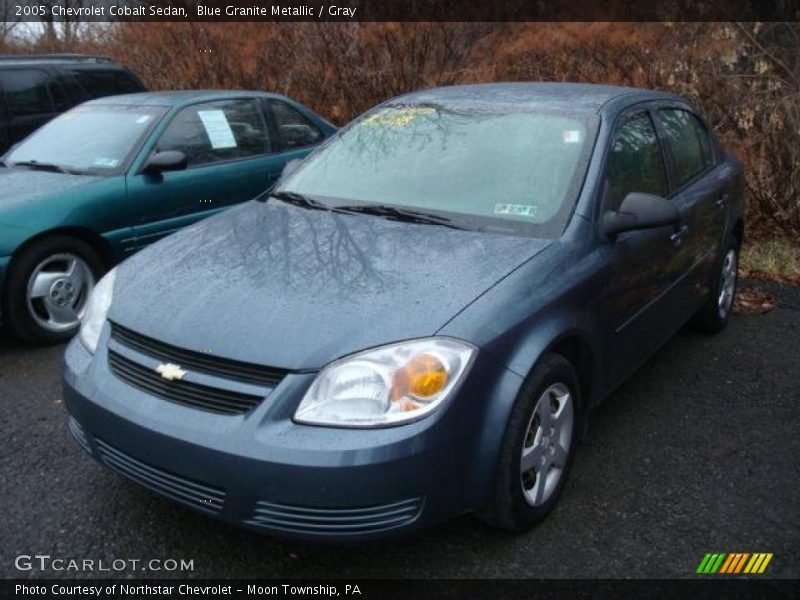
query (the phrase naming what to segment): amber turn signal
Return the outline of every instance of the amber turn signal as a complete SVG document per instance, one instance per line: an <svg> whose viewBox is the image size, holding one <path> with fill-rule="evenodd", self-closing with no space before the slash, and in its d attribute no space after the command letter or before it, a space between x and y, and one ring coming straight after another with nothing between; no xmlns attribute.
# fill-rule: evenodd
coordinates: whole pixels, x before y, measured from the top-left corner
<svg viewBox="0 0 800 600"><path fill-rule="evenodd" d="M394 401L409 396L423 401L431 398L446 388L448 381L448 372L441 360L432 354L422 353L409 360L406 364L394 373L391 398Z"/></svg>

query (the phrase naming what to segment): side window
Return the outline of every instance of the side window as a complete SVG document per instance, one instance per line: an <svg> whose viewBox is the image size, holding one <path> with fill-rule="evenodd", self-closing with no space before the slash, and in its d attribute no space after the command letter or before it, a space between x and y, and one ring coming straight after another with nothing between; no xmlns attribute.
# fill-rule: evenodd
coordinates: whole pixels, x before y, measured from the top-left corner
<svg viewBox="0 0 800 600"><path fill-rule="evenodd" d="M157 146L158 151L177 150L186 154L189 166L207 164L229 160L248 158L269 153L272 148L266 124L258 101L254 99L235 99L198 104L182 109L173 119L158 141Z"/></svg>
<svg viewBox="0 0 800 600"><path fill-rule="evenodd" d="M48 88L49 86L50 93L53 100L56 111L64 111L72 105L58 81L54 78L50 78Z"/></svg>
<svg viewBox="0 0 800 600"><path fill-rule="evenodd" d="M116 69L73 69L72 74L90 98L94 98L117 94L134 93L142 91L141 87L138 84L129 74L122 70Z"/></svg>
<svg viewBox="0 0 800 600"><path fill-rule="evenodd" d="M705 128L694 115L687 111L676 109L663 109L658 111L658 119L668 143L674 161L678 186L682 185L710 166L713 162L713 156L711 142Z"/></svg>
<svg viewBox="0 0 800 600"><path fill-rule="evenodd" d="M625 196L632 192L640 192L666 196L668 191L665 167L653 124L647 113L641 113L632 117L620 126L615 134L606 169L606 209L617 210Z"/></svg>
<svg viewBox="0 0 800 600"><path fill-rule="evenodd" d="M321 131L299 112L284 102L277 100L271 100L270 105L282 143L283 148L288 149L298 148L315 144L321 141L323 137Z"/></svg>
<svg viewBox="0 0 800 600"><path fill-rule="evenodd" d="M40 70L11 70L0 73L4 93L9 112L13 116L24 116L50 113L54 112L54 106L47 87L47 78L45 72Z"/></svg>

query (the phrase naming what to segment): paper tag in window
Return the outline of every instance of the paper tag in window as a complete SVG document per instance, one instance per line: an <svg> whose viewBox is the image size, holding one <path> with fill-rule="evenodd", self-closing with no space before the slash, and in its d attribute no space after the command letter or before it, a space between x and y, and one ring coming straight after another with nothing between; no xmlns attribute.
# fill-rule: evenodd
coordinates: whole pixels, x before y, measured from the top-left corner
<svg viewBox="0 0 800 600"><path fill-rule="evenodd" d="M500 215L506 215L520 217L535 218L537 210L537 205L502 204L495 204L494 213Z"/></svg>
<svg viewBox="0 0 800 600"><path fill-rule="evenodd" d="M202 110L197 113L203 124L213 149L218 149L233 148L237 146L233 132L223 111L221 110Z"/></svg>
<svg viewBox="0 0 800 600"><path fill-rule="evenodd" d="M563 143L580 143L581 139L581 132L578 130L564 130L563 133Z"/></svg>

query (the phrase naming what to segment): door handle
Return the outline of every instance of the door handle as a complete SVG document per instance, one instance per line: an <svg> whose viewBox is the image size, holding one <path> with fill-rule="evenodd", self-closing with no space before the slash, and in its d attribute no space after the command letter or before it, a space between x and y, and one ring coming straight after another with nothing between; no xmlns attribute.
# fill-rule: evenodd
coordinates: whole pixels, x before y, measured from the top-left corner
<svg viewBox="0 0 800 600"><path fill-rule="evenodd" d="M682 239L689 231L689 226L684 224L675 230L670 236L670 240L677 245L681 243Z"/></svg>
<svg viewBox="0 0 800 600"><path fill-rule="evenodd" d="M723 210L726 206L729 198L729 194L726 192L727 193L722 193L716 201L715 203L718 208Z"/></svg>

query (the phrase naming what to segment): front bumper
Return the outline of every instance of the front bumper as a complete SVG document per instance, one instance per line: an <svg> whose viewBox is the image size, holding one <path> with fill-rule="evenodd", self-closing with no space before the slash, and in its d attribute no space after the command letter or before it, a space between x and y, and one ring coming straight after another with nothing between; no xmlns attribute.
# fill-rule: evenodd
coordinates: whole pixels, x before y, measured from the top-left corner
<svg viewBox="0 0 800 600"><path fill-rule="evenodd" d="M387 429L347 430L295 424L290 417L316 374L289 374L260 405L245 415L221 416L154 397L114 377L107 364L108 326L93 358L76 339L67 348L64 369L64 396L73 435L92 456L111 468L157 492L213 517L281 537L311 540L373 540L409 532L481 506L488 500L507 414L522 380L485 353L480 353L464 383L447 405L420 421Z"/></svg>

